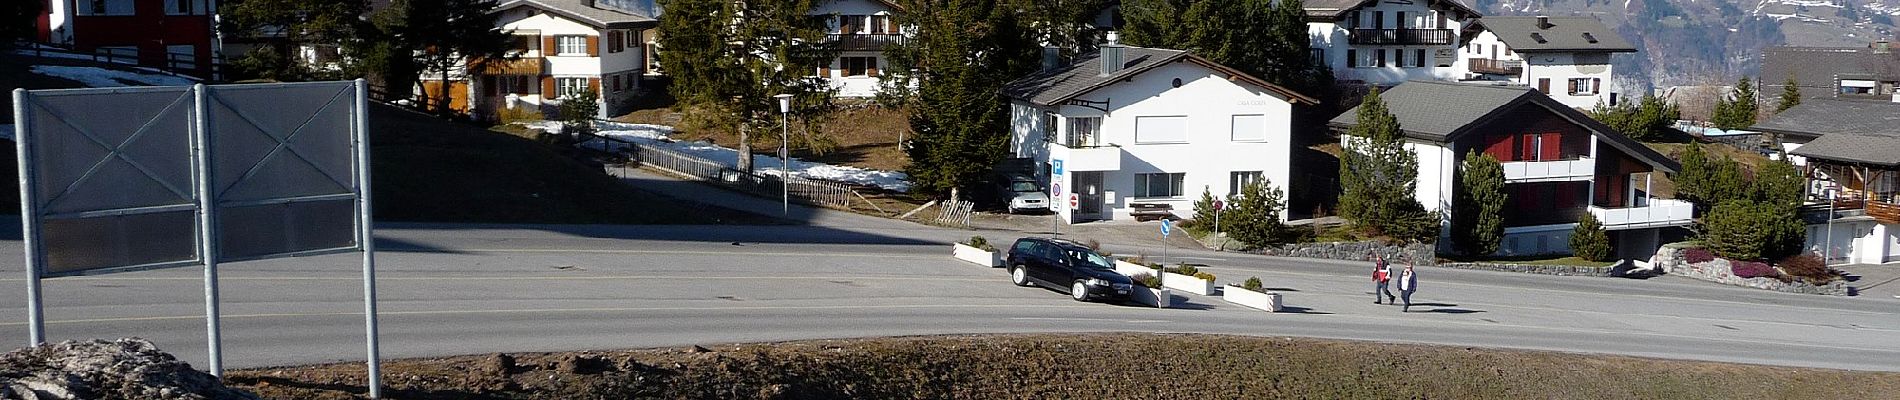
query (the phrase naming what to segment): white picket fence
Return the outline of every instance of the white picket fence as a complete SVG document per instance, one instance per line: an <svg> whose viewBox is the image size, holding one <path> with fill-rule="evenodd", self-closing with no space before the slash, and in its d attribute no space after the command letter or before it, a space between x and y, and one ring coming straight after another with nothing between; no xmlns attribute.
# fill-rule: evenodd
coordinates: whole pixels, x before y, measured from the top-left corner
<svg viewBox="0 0 1900 400"><path fill-rule="evenodd" d="M665 170L700 181L716 184L762 197L779 197L782 192L787 193L790 200L806 204L850 210L860 200L871 209L884 213L881 208L848 185L836 182L807 179L794 176L785 179L777 175L749 173L726 167L722 164L683 153L651 147L623 143L631 150L626 152L631 158L628 164L609 167L609 173L619 177L628 177L631 168L645 166Z"/></svg>

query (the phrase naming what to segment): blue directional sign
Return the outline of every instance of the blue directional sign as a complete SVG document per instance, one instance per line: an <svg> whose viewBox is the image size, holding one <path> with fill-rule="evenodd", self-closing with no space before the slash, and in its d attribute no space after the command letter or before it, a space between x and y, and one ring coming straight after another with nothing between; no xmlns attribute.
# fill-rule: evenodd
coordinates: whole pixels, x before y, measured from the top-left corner
<svg viewBox="0 0 1900 400"><path fill-rule="evenodd" d="M1161 219L1161 232L1163 237L1165 238L1169 236L1171 232L1171 224L1170 220L1166 219Z"/></svg>

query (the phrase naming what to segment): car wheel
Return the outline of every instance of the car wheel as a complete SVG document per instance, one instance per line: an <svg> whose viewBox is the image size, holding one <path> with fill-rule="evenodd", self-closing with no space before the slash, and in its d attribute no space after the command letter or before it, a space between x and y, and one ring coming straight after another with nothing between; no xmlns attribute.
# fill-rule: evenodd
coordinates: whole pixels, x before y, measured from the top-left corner
<svg viewBox="0 0 1900 400"><path fill-rule="evenodd" d="M1017 265L1012 267L1010 271L1012 282L1018 286L1029 286L1030 284L1026 276L1026 271L1023 265Z"/></svg>
<svg viewBox="0 0 1900 400"><path fill-rule="evenodd" d="M1071 293L1073 299L1077 301L1086 301L1088 297L1088 287L1084 281L1078 280L1072 284Z"/></svg>

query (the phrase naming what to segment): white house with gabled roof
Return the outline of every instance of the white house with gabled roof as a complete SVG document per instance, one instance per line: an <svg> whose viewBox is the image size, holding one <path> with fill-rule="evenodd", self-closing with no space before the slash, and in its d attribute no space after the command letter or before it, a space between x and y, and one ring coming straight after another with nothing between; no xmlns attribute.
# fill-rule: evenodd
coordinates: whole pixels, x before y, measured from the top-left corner
<svg viewBox="0 0 1900 400"><path fill-rule="evenodd" d="M896 3L885 0L833 0L824 2L808 14L825 19L827 23L827 40L835 43L840 53L828 64L819 68L816 75L826 79L839 97L861 98L875 96L882 87L883 80L893 74L903 74L907 71L890 71L891 66L883 52L887 47L904 43L907 38L907 30L897 24L897 14L901 9Z"/></svg>
<svg viewBox="0 0 1900 400"><path fill-rule="evenodd" d="M1053 66L1005 86L1004 93L1010 98L1012 122L1009 144L1012 157L1033 160L1052 200L1052 209L1065 221L1128 219L1139 205L1165 205L1178 215L1190 215L1193 203L1204 190L1220 197L1237 192L1242 185L1264 179L1282 190L1289 190L1292 109L1296 104L1316 104L1317 100L1184 51L1122 46L1110 43L1095 53L1081 57L1073 65Z"/></svg>
<svg viewBox="0 0 1900 400"><path fill-rule="evenodd" d="M1317 63L1330 67L1337 80L1389 86L1416 79L1455 80L1463 77L1465 68L1456 52L1463 44L1461 33L1468 24L1480 18L1481 14L1457 0L1380 1L1376 0L1314 0L1303 3L1310 38L1311 56Z"/></svg>
<svg viewBox="0 0 1900 400"><path fill-rule="evenodd" d="M1474 80L1506 81L1516 85L1533 87L1560 102L1575 108L1589 109L1598 104L1615 105L1628 98L1614 79L1612 61L1613 54L1636 52L1635 47L1594 17L1515 16L1511 17L1485 17L1469 25L1465 33L1473 38L1459 50L1469 71L1467 78Z"/></svg>

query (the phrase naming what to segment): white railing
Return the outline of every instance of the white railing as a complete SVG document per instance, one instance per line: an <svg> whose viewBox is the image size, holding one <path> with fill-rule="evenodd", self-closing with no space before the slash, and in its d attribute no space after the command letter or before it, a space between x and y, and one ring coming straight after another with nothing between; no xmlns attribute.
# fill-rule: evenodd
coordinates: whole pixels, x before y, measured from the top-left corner
<svg viewBox="0 0 1900 400"><path fill-rule="evenodd" d="M1601 222L1605 229L1613 230L1685 225L1693 221L1693 205L1685 201L1669 199L1648 199L1648 205L1643 207L1609 208L1590 206L1589 211Z"/></svg>
<svg viewBox="0 0 1900 400"><path fill-rule="evenodd" d="M1058 143L1049 143L1050 160L1063 160L1065 170L1072 171L1112 171L1121 169L1120 165L1122 149L1114 146L1071 147Z"/></svg>
<svg viewBox="0 0 1900 400"><path fill-rule="evenodd" d="M1507 181L1547 181L1589 179L1594 177L1595 171L1594 160L1588 157L1584 157L1575 160L1555 161L1522 161L1501 163Z"/></svg>

